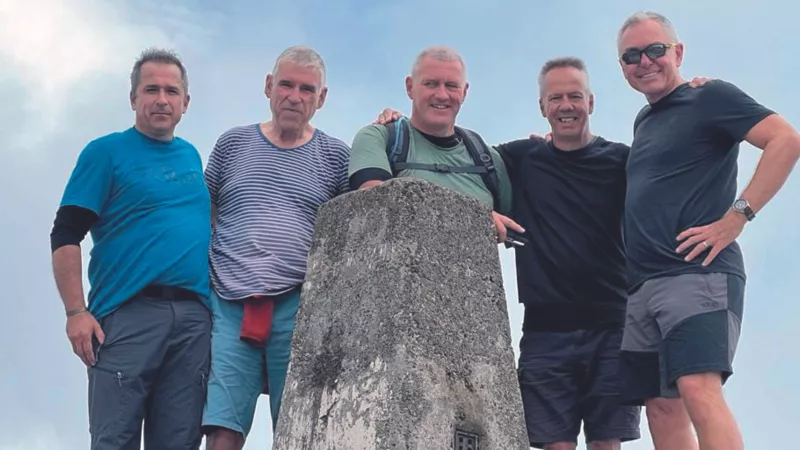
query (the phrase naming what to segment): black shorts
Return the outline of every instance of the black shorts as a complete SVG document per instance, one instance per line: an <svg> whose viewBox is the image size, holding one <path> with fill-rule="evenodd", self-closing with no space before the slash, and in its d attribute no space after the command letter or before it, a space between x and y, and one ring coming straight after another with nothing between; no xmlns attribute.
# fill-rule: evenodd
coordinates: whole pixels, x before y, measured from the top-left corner
<svg viewBox="0 0 800 450"><path fill-rule="evenodd" d="M566 332L524 331L520 344L520 356L518 372L530 445L537 448L544 448L545 444L556 442L577 442L582 422L587 442L612 440L629 441L639 439L641 408L636 406L624 406L620 404L619 362L623 329L605 330L582 330Z"/></svg>

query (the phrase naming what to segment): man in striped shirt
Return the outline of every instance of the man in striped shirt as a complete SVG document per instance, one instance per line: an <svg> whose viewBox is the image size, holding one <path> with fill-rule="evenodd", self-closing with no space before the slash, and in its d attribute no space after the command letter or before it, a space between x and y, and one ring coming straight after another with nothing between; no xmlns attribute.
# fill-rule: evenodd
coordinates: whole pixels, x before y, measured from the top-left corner
<svg viewBox="0 0 800 450"><path fill-rule="evenodd" d="M348 189L347 171L350 149L345 143L313 127L309 122L326 98L324 61L313 49L299 46L287 49L278 57L273 72L266 77L265 95L270 99L271 121L232 128L219 138L210 156L206 171L211 200L214 229L210 251L213 288L211 300L214 317L212 336L212 364L203 424L208 437L207 448L212 449L241 449L251 428L258 397L268 385L273 431L277 423L301 286L305 277L307 256L312 241L317 211L320 206Z"/></svg>

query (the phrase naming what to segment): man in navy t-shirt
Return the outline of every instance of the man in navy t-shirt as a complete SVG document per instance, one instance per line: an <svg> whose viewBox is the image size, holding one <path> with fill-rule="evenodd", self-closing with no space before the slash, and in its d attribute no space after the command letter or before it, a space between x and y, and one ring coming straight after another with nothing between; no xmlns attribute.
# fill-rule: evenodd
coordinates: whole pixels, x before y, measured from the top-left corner
<svg viewBox="0 0 800 450"><path fill-rule="evenodd" d="M654 445L660 449L697 449L691 430L689 417L697 432L701 448L734 450L743 448L742 437L723 396L722 385L732 373L732 363L741 328L745 281L745 273L741 249L735 241L744 228L780 189L800 154L800 136L786 121L727 81L712 81L699 88L690 88L679 74L684 48L668 19L657 13L636 13L625 22L619 34L618 47L623 74L632 88L644 94L648 102L635 119L632 146L627 165L627 188L624 225L628 259L629 297L622 353L623 402L646 406ZM750 184L737 196L737 161L739 144L743 139L764 152Z"/></svg>
<svg viewBox="0 0 800 450"><path fill-rule="evenodd" d="M88 367L89 424L92 450L139 449L144 422L144 449L198 449L202 438L200 427L209 363L211 326L208 251L211 233L211 206L199 154L193 145L173 134L190 101L186 71L179 57L167 51L155 49L145 51L133 66L130 98L136 117L135 126L94 139L82 150L64 191L51 234L54 275L67 314L66 330L74 351ZM81 242L90 231L94 243L87 273L91 287L86 305L82 285Z"/></svg>
<svg viewBox="0 0 800 450"><path fill-rule="evenodd" d="M501 145L497 148L506 161L514 192L513 219L522 225L530 244L516 249L518 296L525 309L518 371L530 444L536 448L575 449L582 424L590 449L619 449L620 442L639 439L640 407L619 405L619 361L626 307L625 253L621 226L626 189L625 170L629 147L592 134L588 124L594 103L584 62L576 58L559 58L546 62L539 78L541 111L551 125L552 141L524 139Z"/></svg>

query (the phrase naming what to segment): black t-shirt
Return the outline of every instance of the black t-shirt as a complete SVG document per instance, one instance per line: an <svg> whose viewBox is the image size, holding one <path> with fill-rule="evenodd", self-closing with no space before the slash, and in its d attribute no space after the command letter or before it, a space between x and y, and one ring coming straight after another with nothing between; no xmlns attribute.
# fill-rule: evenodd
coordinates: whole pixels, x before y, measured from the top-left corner
<svg viewBox="0 0 800 450"><path fill-rule="evenodd" d="M621 228L625 191L625 168L629 146L598 137L586 147L571 151L563 151L542 140L521 139L497 147L506 162L512 182L514 197L513 218L526 229L525 237L530 241L529 245L515 249L519 301L525 305L525 322L523 326L525 330L558 331L620 327L624 324L626 301L625 255Z"/></svg>
<svg viewBox="0 0 800 450"><path fill-rule="evenodd" d="M661 100L642 109L635 120L632 147L627 166L628 182L624 228L628 255L629 291L633 292L645 281L654 277L693 273L723 272L745 276L741 249L735 241L723 250L707 268L701 265L706 251L690 262L683 261L686 253L678 254L675 250L679 244L677 236L688 228L712 223L721 218L736 199L739 144L753 126L773 112L758 103L735 86L715 79L698 88L683 84Z"/></svg>

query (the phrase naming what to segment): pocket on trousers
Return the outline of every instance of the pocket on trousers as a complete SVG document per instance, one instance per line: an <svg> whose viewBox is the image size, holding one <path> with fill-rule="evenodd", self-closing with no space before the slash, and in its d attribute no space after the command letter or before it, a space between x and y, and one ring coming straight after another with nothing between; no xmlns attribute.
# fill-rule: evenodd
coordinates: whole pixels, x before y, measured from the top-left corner
<svg viewBox="0 0 800 450"><path fill-rule="evenodd" d="M195 392L197 393L193 402L194 410L197 415L197 422L201 421L207 396L208 386L208 372L204 369L199 370L199 379L196 380L196 388Z"/></svg>
<svg viewBox="0 0 800 450"><path fill-rule="evenodd" d="M118 436L124 432L128 425L128 417L132 412L130 408L131 389L126 383L126 379L123 372L95 366L88 369L89 412L90 434L97 435Z"/></svg>

